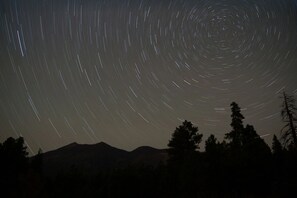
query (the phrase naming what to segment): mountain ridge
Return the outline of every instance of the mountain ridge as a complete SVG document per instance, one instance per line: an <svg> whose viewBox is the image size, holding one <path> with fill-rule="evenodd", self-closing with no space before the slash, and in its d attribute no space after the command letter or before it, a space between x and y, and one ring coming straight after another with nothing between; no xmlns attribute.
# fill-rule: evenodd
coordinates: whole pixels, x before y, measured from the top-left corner
<svg viewBox="0 0 297 198"><path fill-rule="evenodd" d="M54 150L43 153L44 173L49 176L53 176L61 172L74 168L82 170L88 174L95 174L99 172L105 171L109 171L114 169L123 168L129 166L151 166L155 167L161 163L166 163L167 158L167 154L166 149L158 149L148 146L141 146L131 151L124 150L111 146L105 142L101 142L94 144L79 144L74 142Z"/></svg>

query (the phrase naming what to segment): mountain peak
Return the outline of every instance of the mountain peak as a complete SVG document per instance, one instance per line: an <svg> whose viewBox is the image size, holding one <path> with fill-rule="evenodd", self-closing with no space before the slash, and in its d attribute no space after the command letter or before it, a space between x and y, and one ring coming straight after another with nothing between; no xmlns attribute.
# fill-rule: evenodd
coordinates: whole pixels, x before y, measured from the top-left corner
<svg viewBox="0 0 297 198"><path fill-rule="evenodd" d="M141 146L137 148L132 151L132 152L136 152L151 151L157 151L158 149L148 146Z"/></svg>
<svg viewBox="0 0 297 198"><path fill-rule="evenodd" d="M63 149L68 148L66 149L71 148L78 146L79 144L75 142L74 142L72 143L71 143L60 148L58 149L62 149L63 147Z"/></svg>
<svg viewBox="0 0 297 198"><path fill-rule="evenodd" d="M101 148L114 148L112 146L104 142L100 142L94 145Z"/></svg>
<svg viewBox="0 0 297 198"><path fill-rule="evenodd" d="M111 146L106 143L102 141L102 142L97 143L97 145L100 145Z"/></svg>
<svg viewBox="0 0 297 198"><path fill-rule="evenodd" d="M68 144L68 146L72 146L79 145L77 142L73 142L73 143Z"/></svg>

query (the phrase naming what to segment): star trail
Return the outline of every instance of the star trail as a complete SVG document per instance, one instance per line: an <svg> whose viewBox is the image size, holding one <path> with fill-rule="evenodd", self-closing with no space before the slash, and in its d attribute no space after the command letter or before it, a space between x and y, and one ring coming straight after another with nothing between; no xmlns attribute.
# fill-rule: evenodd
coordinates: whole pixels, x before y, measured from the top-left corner
<svg viewBox="0 0 297 198"><path fill-rule="evenodd" d="M297 96L297 3L292 0L211 0L93 0L62 0L0 0L0 138L1 142L10 136L16 137L23 136L31 154L37 153L38 148L48 151L72 142L92 144L103 141L117 147L130 150L142 145L148 145L160 148L165 148L174 129L185 119L192 121L207 138L212 133L221 140L230 129L230 104L233 100L239 104L245 117L245 123L253 124L258 132L269 143L273 137L266 134L278 134L282 127L280 115L280 93L284 90Z"/></svg>

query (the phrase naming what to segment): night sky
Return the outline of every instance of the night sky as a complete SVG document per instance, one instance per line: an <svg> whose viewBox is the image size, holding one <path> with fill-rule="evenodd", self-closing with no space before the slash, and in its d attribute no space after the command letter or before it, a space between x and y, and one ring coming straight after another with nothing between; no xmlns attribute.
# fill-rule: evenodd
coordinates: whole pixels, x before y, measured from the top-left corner
<svg viewBox="0 0 297 198"><path fill-rule="evenodd" d="M9 137L24 136L29 153L34 155L40 147L44 151L52 150L72 142L91 144L103 141L118 148L130 150L142 145L165 148L175 128L185 119L194 123L204 135L204 141L212 132L220 141L231 130L230 105L232 101L238 102L247 123L254 125L257 131L270 144L273 134L278 134L282 126L280 114L280 94L284 89L291 94L297 96L297 5L295 0L131 0L67 0L0 0L0 143Z"/></svg>

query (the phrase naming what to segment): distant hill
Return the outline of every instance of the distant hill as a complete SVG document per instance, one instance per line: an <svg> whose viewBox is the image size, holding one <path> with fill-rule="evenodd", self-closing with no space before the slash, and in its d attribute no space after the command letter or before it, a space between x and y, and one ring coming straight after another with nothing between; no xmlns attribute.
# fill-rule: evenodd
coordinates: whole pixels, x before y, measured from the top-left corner
<svg viewBox="0 0 297 198"><path fill-rule="evenodd" d="M98 143L90 145L73 143L70 144L52 151L47 152L43 154L43 161L44 173L49 176L55 176L57 173L62 172L73 171L73 168L83 172L85 174L94 174L100 171L108 171L116 168L120 168L133 165L134 166L147 165L152 166L156 166L161 162L165 163L167 158L167 154L165 149L158 149L147 146L143 146L136 149L130 152L113 147L103 142Z"/></svg>

